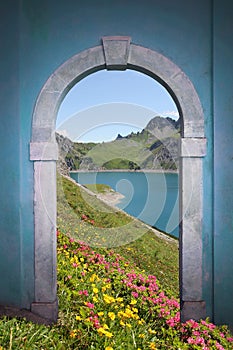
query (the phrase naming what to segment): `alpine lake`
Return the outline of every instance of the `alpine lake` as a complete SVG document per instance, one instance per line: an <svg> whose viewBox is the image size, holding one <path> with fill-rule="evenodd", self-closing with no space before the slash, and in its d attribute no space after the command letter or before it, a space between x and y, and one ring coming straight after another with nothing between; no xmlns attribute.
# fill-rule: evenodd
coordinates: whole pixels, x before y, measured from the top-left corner
<svg viewBox="0 0 233 350"><path fill-rule="evenodd" d="M179 237L179 184L178 173L161 172L151 171L76 171L70 173L71 178L82 185L91 184L105 184L110 186L115 191L123 195L122 199L116 204L118 208L133 216L147 224L165 233L177 238Z"/></svg>

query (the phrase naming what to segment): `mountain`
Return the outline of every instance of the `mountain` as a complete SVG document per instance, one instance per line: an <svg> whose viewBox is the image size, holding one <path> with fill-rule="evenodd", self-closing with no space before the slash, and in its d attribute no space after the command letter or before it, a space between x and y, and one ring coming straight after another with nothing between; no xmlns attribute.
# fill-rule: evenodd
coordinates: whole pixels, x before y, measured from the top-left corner
<svg viewBox="0 0 233 350"><path fill-rule="evenodd" d="M149 122L141 132L134 133L124 136L118 135L116 139L110 142L94 143L81 143L73 142L60 134L56 134L56 138L59 146L59 160L58 165L62 171L68 172L68 170L96 170L127 169L131 170L148 169L178 170L178 146L180 135L180 120L176 121L170 118L165 118L157 116L152 119Z"/></svg>

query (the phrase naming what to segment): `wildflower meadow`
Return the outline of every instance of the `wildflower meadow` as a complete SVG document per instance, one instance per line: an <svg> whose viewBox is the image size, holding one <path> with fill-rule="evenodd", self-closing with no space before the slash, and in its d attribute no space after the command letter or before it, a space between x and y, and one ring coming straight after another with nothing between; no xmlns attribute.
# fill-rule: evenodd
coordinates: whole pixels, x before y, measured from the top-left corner
<svg viewBox="0 0 233 350"><path fill-rule="evenodd" d="M179 302L175 297L167 297L155 276L142 273L136 266L132 266L126 259L110 250L102 253L97 253L84 243L75 241L58 232L58 238L59 284L61 303L66 306L63 312L63 326L68 327L67 331L73 342L73 347L85 349L102 349L106 350L121 349L205 349L232 349L233 339L225 326L217 327L206 319L199 322L190 320L185 323L180 323ZM65 310L69 310L72 304L72 312L67 314Z"/></svg>
<svg viewBox="0 0 233 350"><path fill-rule="evenodd" d="M77 241L57 230L58 278L59 315L57 324L51 326L37 325L20 319L3 317L0 321L0 349L39 349L43 350L54 349L62 350L71 349L121 350L168 349L216 349L220 350L232 349L233 338L226 326L216 326L207 320L196 321L190 320L184 323L180 323L179 302L175 297L168 297L155 276L146 274L134 265L112 250L102 249L101 253L94 250L85 243Z"/></svg>
<svg viewBox="0 0 233 350"><path fill-rule="evenodd" d="M180 322L180 315L179 302L176 290L167 288L170 279L175 286L172 280L173 272L172 268L169 264L175 254L171 253L171 257L161 253L168 250L168 244L158 246L160 242L152 239L147 249L148 260L140 258L139 250L143 254L143 240L136 241L129 247L125 247L127 254L123 255L111 248L94 248L81 238L85 238L85 233L80 231L85 224L95 227L95 218L88 212L83 211L80 217L80 224L77 229L71 232L71 224L73 217L69 220L68 212L65 207L59 208L63 215L58 217L60 226L57 232L57 280L59 307L58 323L50 326L40 325L22 319L2 317L0 321L0 350L24 349L29 350L35 349L46 350L54 349L59 350L75 349L86 350L145 350L170 349L174 350L193 349L207 350L211 349L222 350L233 349L233 338L227 326L216 326L207 319L197 322L191 319L184 323ZM153 273L149 273L153 260L156 271L160 272L159 281ZM156 255L152 255L151 251L157 250ZM176 246L170 244L172 250ZM163 279L167 270L167 277ZM62 205L60 200L58 206ZM66 214L67 221L64 220Z"/></svg>

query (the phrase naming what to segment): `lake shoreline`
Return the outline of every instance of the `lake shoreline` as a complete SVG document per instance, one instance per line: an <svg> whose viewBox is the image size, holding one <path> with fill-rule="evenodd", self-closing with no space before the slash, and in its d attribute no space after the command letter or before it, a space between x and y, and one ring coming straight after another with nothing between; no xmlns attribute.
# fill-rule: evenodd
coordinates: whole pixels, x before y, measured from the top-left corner
<svg viewBox="0 0 233 350"><path fill-rule="evenodd" d="M114 169L110 170L106 169L107 170L102 169L96 170L84 170L81 169L77 170L72 170L68 172L73 173L100 173L109 172L107 173L114 172L120 172L141 173L157 173L162 174L160 173L173 174L179 174L179 171L175 170L153 169L145 169L137 170L119 169Z"/></svg>
<svg viewBox="0 0 233 350"><path fill-rule="evenodd" d="M103 202L110 207L114 208L116 211L121 212L125 215L140 223L140 225L148 230L153 232L156 236L166 241L172 242L178 244L179 240L180 239L176 237L159 229L152 226L129 214L123 210L116 206L116 204L124 197L121 193L114 191L116 190L111 189L102 194L97 194L93 192L86 187L76 181L70 177L65 175L61 175L65 178L72 182L77 186L81 188L90 195L97 198L99 200Z"/></svg>

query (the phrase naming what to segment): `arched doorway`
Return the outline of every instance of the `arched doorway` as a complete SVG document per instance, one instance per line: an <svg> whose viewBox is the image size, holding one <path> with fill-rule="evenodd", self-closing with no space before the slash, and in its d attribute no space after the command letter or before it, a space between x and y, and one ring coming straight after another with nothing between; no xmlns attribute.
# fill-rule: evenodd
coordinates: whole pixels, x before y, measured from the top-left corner
<svg viewBox="0 0 233 350"><path fill-rule="evenodd" d="M181 164L180 175L180 280L181 314L182 319L205 317L205 303L202 297L202 212L203 202L202 179L202 159L206 152L206 140L204 134L204 116L199 98L191 82L181 69L161 54L146 48L132 44L129 37L102 37L102 45L84 51L72 57L56 70L49 78L43 87L38 97L33 115L32 136L30 147L30 160L34 162L34 206L35 238L35 301L30 308L32 312L51 320L55 320L57 312L56 289L56 162L58 155L57 145L55 139L55 123L58 109L62 100L68 91L79 81L86 76L101 69L116 70L132 69L145 73L160 82L169 92L175 101L183 122L182 135L180 149Z"/></svg>

